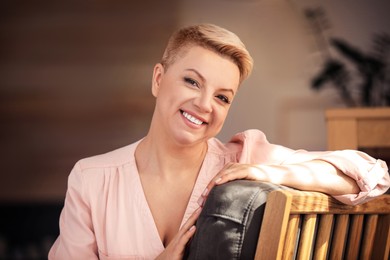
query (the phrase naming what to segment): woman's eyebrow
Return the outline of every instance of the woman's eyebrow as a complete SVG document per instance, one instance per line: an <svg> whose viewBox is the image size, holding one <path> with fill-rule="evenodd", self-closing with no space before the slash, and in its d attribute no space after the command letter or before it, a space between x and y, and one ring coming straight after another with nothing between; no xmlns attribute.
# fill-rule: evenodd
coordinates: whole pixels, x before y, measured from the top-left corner
<svg viewBox="0 0 390 260"><path fill-rule="evenodd" d="M194 73L197 74L198 77L204 82L206 82L206 80L200 72L195 69L189 68L191 69L186 69L186 71L189 71Z"/></svg>
<svg viewBox="0 0 390 260"><path fill-rule="evenodd" d="M202 74L195 69L189 68L191 69L186 69L186 71L189 71L194 73L200 78L202 82L206 82L206 80L202 75ZM234 90L226 88L221 88L220 90L222 91L231 92L234 97L235 93Z"/></svg>
<svg viewBox="0 0 390 260"><path fill-rule="evenodd" d="M235 93L232 89L229 89L223 88L219 90L226 92L231 92L231 93L234 97Z"/></svg>

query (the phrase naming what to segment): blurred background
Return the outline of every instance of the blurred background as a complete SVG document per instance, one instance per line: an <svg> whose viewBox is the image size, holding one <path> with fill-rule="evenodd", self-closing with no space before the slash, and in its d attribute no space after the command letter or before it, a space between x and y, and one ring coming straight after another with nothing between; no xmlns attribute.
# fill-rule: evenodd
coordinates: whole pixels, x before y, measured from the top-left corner
<svg viewBox="0 0 390 260"><path fill-rule="evenodd" d="M2 0L0 4L0 154L2 171L0 175L0 259L44 259L58 232L58 219L65 195L68 175L76 161L85 157L109 151L136 141L146 134L155 102L150 92L150 83L154 64L160 60L166 43L172 31L185 25L202 22L215 23L236 33L244 42L255 60L254 71L238 93L224 128L218 137L227 142L234 133L251 128L261 129L271 142L297 149L326 150L326 131L324 111L328 108L346 106L332 87L315 92L311 87L312 80L321 70L327 56L334 55L328 41L333 37L341 38L363 52L371 50L374 34L390 32L390 2L386 0L323 1L317 0L150 0L136 1L114 0L77 1L21 0Z"/></svg>

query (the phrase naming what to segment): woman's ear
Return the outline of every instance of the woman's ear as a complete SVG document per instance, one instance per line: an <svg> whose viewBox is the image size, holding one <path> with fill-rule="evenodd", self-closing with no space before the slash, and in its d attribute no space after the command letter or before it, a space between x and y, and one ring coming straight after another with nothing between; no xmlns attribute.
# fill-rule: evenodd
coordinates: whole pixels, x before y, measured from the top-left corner
<svg viewBox="0 0 390 260"><path fill-rule="evenodd" d="M160 63L159 63L155 65L153 73L152 84L152 93L154 97L157 97L158 93L160 89L162 78L164 74L164 68L162 64Z"/></svg>

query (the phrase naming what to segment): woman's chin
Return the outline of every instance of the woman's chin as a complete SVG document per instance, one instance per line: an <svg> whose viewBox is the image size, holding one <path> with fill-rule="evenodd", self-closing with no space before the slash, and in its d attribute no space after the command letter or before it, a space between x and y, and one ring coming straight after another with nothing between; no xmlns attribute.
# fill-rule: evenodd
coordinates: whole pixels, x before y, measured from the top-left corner
<svg viewBox="0 0 390 260"><path fill-rule="evenodd" d="M183 146L190 146L205 142L207 142L207 138L203 135L199 135L192 133L186 132L188 133L183 132L182 133L178 133L175 137L176 143L177 143Z"/></svg>

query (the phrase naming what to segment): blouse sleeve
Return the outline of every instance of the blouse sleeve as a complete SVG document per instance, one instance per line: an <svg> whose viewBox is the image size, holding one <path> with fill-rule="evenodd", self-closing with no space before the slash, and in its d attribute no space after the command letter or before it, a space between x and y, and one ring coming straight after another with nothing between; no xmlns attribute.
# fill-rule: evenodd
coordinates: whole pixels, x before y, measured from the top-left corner
<svg viewBox="0 0 390 260"><path fill-rule="evenodd" d="M64 207L60 216L60 234L50 250L49 255L49 260L56 259L98 259L97 252L97 248L89 206L83 188L83 181L80 167L77 163L68 178L68 189L66 195Z"/></svg>
<svg viewBox="0 0 390 260"><path fill-rule="evenodd" d="M380 159L376 159L363 152L352 150L346 150L323 152L309 152L302 150L298 150L285 161L282 163L298 163L304 160L322 160L330 163L333 165L346 175L355 180L361 191L357 194L346 194L333 197L344 203L354 205L363 203L386 192L389 188L390 184L390 179L388 169L386 163Z"/></svg>
<svg viewBox="0 0 390 260"><path fill-rule="evenodd" d="M355 180L360 189L359 194L347 194L333 197L344 203L353 205L362 203L367 201L386 192L390 186L390 179L387 166L384 161L374 158L365 153L354 150L329 151L323 152L310 152L303 150L293 150L282 146L270 144L263 133L257 130L251 130L235 135L232 140L235 143L241 143L243 149L237 162L246 163L279 164L293 164L305 162L313 160L322 160L332 164L346 175Z"/></svg>

